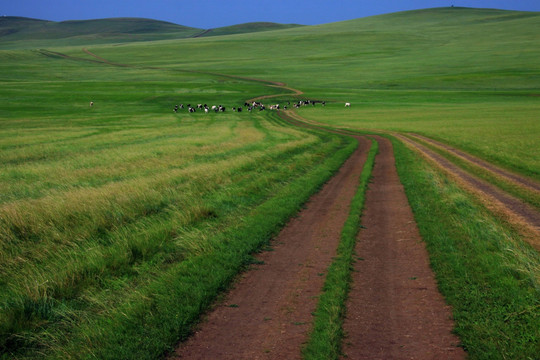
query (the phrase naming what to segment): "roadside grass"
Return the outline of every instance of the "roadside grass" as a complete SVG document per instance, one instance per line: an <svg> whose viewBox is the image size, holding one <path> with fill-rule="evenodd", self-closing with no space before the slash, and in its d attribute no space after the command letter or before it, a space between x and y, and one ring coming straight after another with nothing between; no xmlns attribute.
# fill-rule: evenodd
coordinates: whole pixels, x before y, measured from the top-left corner
<svg viewBox="0 0 540 360"><path fill-rule="evenodd" d="M342 355L341 346L343 335L343 330L342 326L345 313L346 302L351 280L351 272L354 261L354 249L356 242L356 236L360 228L360 223L365 199L365 195L368 185L378 149L378 143L372 139L372 144L360 178L358 189L351 202L349 215L342 230L340 242L336 256L328 269L326 279L314 315L314 324L307 343L303 351L303 359L337 359Z"/></svg>
<svg viewBox="0 0 540 360"><path fill-rule="evenodd" d="M540 348L540 255L500 220L494 218L488 211L440 173L433 169L399 141L393 141L398 172L405 189L422 237L426 243L439 289L452 309L455 322L455 331L471 359L536 359Z"/></svg>
<svg viewBox="0 0 540 360"><path fill-rule="evenodd" d="M126 358L153 359L162 355L164 351L171 350L178 341L187 337L200 314L228 285L241 268L252 261L250 255L268 242L300 207L341 165L356 147L356 143L345 138L333 137L335 145L331 147L333 155L321 158L322 163L307 170L305 174L290 181L274 191L274 195L255 207L251 207L241 220L221 225L218 231L196 227L194 241L188 248L195 249L194 255L185 257L183 261L172 264L164 271L154 277L152 282L128 294L128 298L119 306L105 312L101 316L86 321L74 331L73 340L56 350L52 355L68 358L84 358L89 356L105 359ZM247 183L239 183L238 194L232 194L235 199L246 191ZM259 192L263 189L252 189Z"/></svg>
<svg viewBox="0 0 540 360"><path fill-rule="evenodd" d="M172 154L188 152L188 159L175 164L172 158L165 157L163 161L145 161L145 156L157 151L164 155L168 154L158 141L147 149L142 149L131 159L131 146L119 147L115 145L118 135L100 140L111 143L103 150L112 149L117 155L101 159L95 152L88 163L90 172L112 160L111 168L94 175L104 180L81 186L68 157L66 172L73 176L58 177L58 186L51 190L44 184L37 195L22 191L22 198L5 202L0 207L2 245L1 250L1 344L3 356L21 356L52 352L62 357L75 358L91 333L105 331L95 325L106 326L109 314L125 319L129 307L141 307L147 301L148 289L172 269L194 257L215 254L219 242L229 242L223 232L243 225L248 212L274 198L273 193L313 171L318 171L310 181L321 185L337 167L336 156L343 161L345 151L350 153L351 143L334 136L289 128L277 119L268 122L263 116L247 115L221 118L214 126L225 131L209 132L208 138L196 131L185 137L177 137L178 145L169 147ZM233 265L226 265L228 276L219 278L219 286L207 293L207 302L226 286L225 280L237 271L249 253L239 257L232 246ZM290 212L278 222L266 212L267 228L277 229L300 205L298 196L307 196L305 190L281 210ZM54 159L52 165L42 158L38 175L55 179L55 169L63 174L61 163ZM12 165L21 175L35 170L25 163ZM194 320L205 305L194 302L186 306L199 312L188 315ZM84 329L77 345L70 344L68 334L79 334L78 328ZM155 134L143 128L132 140L147 136L152 139ZM108 174L116 165L127 179ZM269 239L269 232L256 237L259 244ZM331 169L324 161L333 152ZM111 346L110 358L115 358L116 346ZM74 155L84 154L84 144ZM150 358L165 350L162 346ZM132 335L143 330L131 328ZM317 187L312 184L309 191L314 192ZM157 329L164 324L160 318ZM206 121L200 119L194 127ZM164 283L162 292L169 288ZM66 345L70 350L59 350ZM188 280L183 286L191 286Z"/></svg>

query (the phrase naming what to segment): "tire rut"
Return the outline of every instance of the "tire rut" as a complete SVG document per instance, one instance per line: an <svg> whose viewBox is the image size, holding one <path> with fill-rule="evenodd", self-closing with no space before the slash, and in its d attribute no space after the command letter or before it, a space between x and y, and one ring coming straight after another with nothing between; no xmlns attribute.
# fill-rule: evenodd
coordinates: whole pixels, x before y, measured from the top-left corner
<svg viewBox="0 0 540 360"><path fill-rule="evenodd" d="M503 191L497 187L468 173L445 158L420 143L402 135L396 134L394 135L417 151L447 173L468 190L476 195L486 207L503 218L519 230L527 241L536 249L540 251L540 214L536 209L517 198Z"/></svg>
<svg viewBox="0 0 540 360"><path fill-rule="evenodd" d="M507 180L532 192L540 192L540 183L533 180L506 170L496 166L476 157L466 153L460 150L427 137L421 135L409 133L408 135L414 138L422 140L438 148L453 154L477 166L487 170L495 176L503 177Z"/></svg>
<svg viewBox="0 0 540 360"><path fill-rule="evenodd" d="M365 209L362 218L362 229L359 234L355 252L360 259L355 263L344 328L346 334L343 350L346 358L355 359L465 359L465 352L459 347L460 339L452 335L453 323L451 319L451 311L438 291L434 275L429 265L428 254L420 235L411 209L396 170L392 144L388 139L376 136L379 146L379 153L376 158L370 185L366 195Z"/></svg>
<svg viewBox="0 0 540 360"><path fill-rule="evenodd" d="M365 138L359 138L359 146L334 177L315 195L310 199L298 216L290 221L273 242L273 251L260 254L256 257L264 264L253 266L251 270L241 275L235 287L226 296L223 302L214 309L193 336L178 348L173 358L206 359L300 359L302 345L307 340L318 298L324 282L324 275L336 252L340 240L341 230L349 213L350 202L356 191L371 142Z"/></svg>

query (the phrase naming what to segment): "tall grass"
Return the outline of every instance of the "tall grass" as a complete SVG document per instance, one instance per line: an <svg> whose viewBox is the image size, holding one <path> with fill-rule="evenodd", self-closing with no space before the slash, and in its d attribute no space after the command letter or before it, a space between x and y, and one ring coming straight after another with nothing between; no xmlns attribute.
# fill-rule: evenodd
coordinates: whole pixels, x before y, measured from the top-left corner
<svg viewBox="0 0 540 360"><path fill-rule="evenodd" d="M205 240L240 222L253 207L263 202L289 182L313 168L317 168L326 155L342 147L344 142L335 137L286 128L280 121L267 121L262 117L246 115L221 120L217 129L225 124L230 128L220 140L212 131L207 139L198 132L193 133L197 140L194 149L185 149L191 138L180 137L178 147L171 146L172 153L190 151L189 160L176 164L166 161L144 161L151 150L142 151L132 159L131 173L120 162L121 171L128 179L118 178L85 186L70 186L71 182L79 183L79 179L67 176L62 190L43 188L49 194L6 202L0 207L2 276L2 346L5 353L16 355L25 347L35 350L53 347L66 340L61 334L66 331L72 332L89 318L98 321L102 311L108 313L130 301L141 302L138 289L150 286L169 269L193 256L201 256L215 246ZM120 160L126 151L129 157L132 148L128 146L122 148L114 147ZM40 170L45 175L59 166L53 164ZM157 144L154 150L163 152L165 148ZM293 201L289 207L298 207L299 203ZM319 174L316 181L324 181Z"/></svg>

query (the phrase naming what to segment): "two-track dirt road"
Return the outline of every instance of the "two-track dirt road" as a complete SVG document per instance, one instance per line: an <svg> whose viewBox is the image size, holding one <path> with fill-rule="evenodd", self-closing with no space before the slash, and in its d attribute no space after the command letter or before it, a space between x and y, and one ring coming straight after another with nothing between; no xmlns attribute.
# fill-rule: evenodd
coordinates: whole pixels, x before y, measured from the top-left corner
<svg viewBox="0 0 540 360"><path fill-rule="evenodd" d="M373 171L371 184L366 194L365 208L362 219L363 228L359 234L355 252L360 259L354 264L353 281L347 306L347 315L344 327L346 335L343 350L348 359L464 359L464 351L459 346L459 339L452 334L453 324L450 311L439 292L429 264L428 255L420 235L396 170L391 141L385 138L375 137L379 144L379 151Z"/></svg>
<svg viewBox="0 0 540 360"><path fill-rule="evenodd" d="M353 197L369 146L369 140L359 136L360 147L339 172L306 206L305 210L286 226L275 241L274 251L261 254L260 259L265 263L244 274L223 302L212 311L192 338L178 348L174 358L187 359L301 359L301 347L307 339L317 298L321 291L325 272L336 250L341 229L348 213L350 201ZM415 224L413 216L395 169L393 150L389 140L377 137L380 148L373 174L373 182L368 191L363 229L359 234L357 254L364 259L357 263L353 286L347 312L345 353L352 359L438 359L462 359L465 355L456 337L450 333L453 327L450 310L437 290L433 274L430 269L427 254Z"/></svg>
<svg viewBox="0 0 540 360"><path fill-rule="evenodd" d="M242 276L223 302L214 309L191 339L177 349L176 357L186 359L299 359L302 345L311 326L313 312L324 281L324 275L336 251L342 228L349 212L349 204L356 191L360 175L370 147L370 141L360 137L358 148L342 167L336 176L329 181L318 194L314 195L297 217L292 219L273 242L273 251L260 254L258 258L264 264L256 265Z"/></svg>

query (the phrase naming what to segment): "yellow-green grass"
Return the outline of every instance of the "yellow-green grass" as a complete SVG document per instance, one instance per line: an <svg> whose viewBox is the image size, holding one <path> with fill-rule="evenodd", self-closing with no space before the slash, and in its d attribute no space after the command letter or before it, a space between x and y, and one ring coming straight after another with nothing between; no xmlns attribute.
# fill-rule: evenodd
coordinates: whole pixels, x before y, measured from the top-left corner
<svg viewBox="0 0 540 360"><path fill-rule="evenodd" d="M82 149L64 162L53 157L51 163L42 158L31 166L26 163L5 166L5 173L14 174L5 187L12 191L11 199L0 204L1 239L0 260L3 345L8 353L17 354L21 347L31 346L34 350L57 346L67 340L59 330L73 332L86 319L99 319L103 311L112 312L133 296L137 296L139 287L151 286L156 276L188 258L205 254L214 247L208 240L225 229L240 223L250 209L268 199L292 180L314 167L344 144L340 139L289 128L260 116L247 114L243 116L225 115L211 127L204 118L185 126L155 125L175 141L161 143L152 130L140 129L130 145L116 146L115 140L122 139L122 134L107 135L101 140L109 145L87 157ZM139 149L138 144L141 139L149 140ZM14 185L15 178L28 179ZM80 163L83 167L82 173L76 170ZM32 193L33 184L40 188Z"/></svg>
<svg viewBox="0 0 540 360"><path fill-rule="evenodd" d="M157 69L127 68L75 60L34 51L2 52L0 114L0 159L0 350L2 358L47 356L67 358L84 357L100 349L113 357L122 352L126 358L155 358L188 333L200 314L249 259L249 254L264 244L351 153L354 143L336 136L288 127L279 118L256 113L233 113L230 108L253 96L281 91L259 84L215 76ZM192 276L204 276L206 270L192 266L193 261L208 270L207 257L214 259L219 274L211 284L201 281L200 296L191 298L167 293L170 274L186 268ZM153 316L143 324L133 325L140 313L136 309L144 308L156 288L173 303L185 301L184 308L165 308L169 321ZM225 113L173 113L173 106L180 103L224 104L230 110ZM142 335L150 322L154 331L165 331L158 342ZM177 282L176 291L190 292L193 279ZM103 334L133 334L121 340ZM223 243L234 257L222 257ZM142 342L152 347L129 348ZM124 344L126 349L120 350L114 340Z"/></svg>

